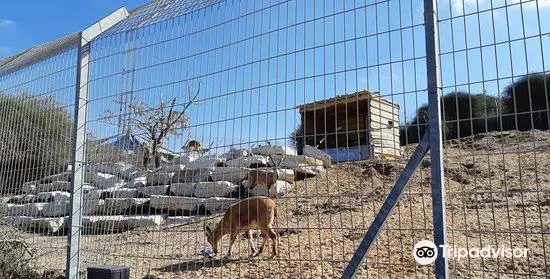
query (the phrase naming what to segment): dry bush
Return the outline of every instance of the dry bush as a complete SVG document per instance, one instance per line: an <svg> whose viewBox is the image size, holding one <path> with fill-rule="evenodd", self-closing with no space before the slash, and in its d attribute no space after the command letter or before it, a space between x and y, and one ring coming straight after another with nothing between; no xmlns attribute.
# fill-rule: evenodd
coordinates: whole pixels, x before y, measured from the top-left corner
<svg viewBox="0 0 550 279"><path fill-rule="evenodd" d="M24 241L9 238L15 234L15 230L13 233L3 233L0 239L0 278L5 279L36 279L40 278L40 274L33 268L32 268L30 263L34 258L34 253Z"/></svg>

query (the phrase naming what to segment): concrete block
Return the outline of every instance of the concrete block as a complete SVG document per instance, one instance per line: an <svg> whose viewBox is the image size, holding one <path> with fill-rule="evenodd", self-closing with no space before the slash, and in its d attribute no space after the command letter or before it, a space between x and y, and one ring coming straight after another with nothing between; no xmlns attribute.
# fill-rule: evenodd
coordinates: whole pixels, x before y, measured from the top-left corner
<svg viewBox="0 0 550 279"><path fill-rule="evenodd" d="M50 183L56 181L64 181L69 182L71 179L71 172L64 172L62 173L56 174L48 176L45 177L40 180L40 182L45 184Z"/></svg>
<svg viewBox="0 0 550 279"><path fill-rule="evenodd" d="M316 148L312 146L306 145L305 145L303 149L303 151L304 155L313 158L318 159L322 161L324 167L328 167L331 165L332 157L328 154L323 151Z"/></svg>
<svg viewBox="0 0 550 279"><path fill-rule="evenodd" d="M156 185L169 185L172 181L172 177L174 176L174 172L155 172L147 174L147 185L155 186Z"/></svg>
<svg viewBox="0 0 550 279"><path fill-rule="evenodd" d="M256 147L252 148L251 153L265 156L272 155L297 155L297 151L294 148L286 146L258 146L260 147Z"/></svg>
<svg viewBox="0 0 550 279"><path fill-rule="evenodd" d="M44 192L61 191L70 192L71 188L71 182L63 181L54 181L50 183L41 184L37 185L35 189L36 192Z"/></svg>
<svg viewBox="0 0 550 279"><path fill-rule="evenodd" d="M252 156L244 157L240 157L227 161L227 166L230 167L243 167L247 168L261 166L266 166L270 163L268 157L263 156L259 155L250 155Z"/></svg>
<svg viewBox="0 0 550 279"><path fill-rule="evenodd" d="M214 169L210 175L213 181L228 181L237 184L244 180L248 177L249 170L248 168L238 167L219 167Z"/></svg>
<svg viewBox="0 0 550 279"><path fill-rule="evenodd" d="M118 232L130 230L138 228L147 227L153 227L158 226L162 224L164 219L162 215L155 215L141 216L143 215L129 216L116 215L114 216L83 216L83 225L84 229L93 231L94 232Z"/></svg>
<svg viewBox="0 0 550 279"><path fill-rule="evenodd" d="M23 183L22 188L21 186L21 191L26 194L31 194L36 193L36 186L40 184L40 181L33 181L31 182L27 182Z"/></svg>
<svg viewBox="0 0 550 279"><path fill-rule="evenodd" d="M195 188L196 183L192 182L190 183L174 183L170 185L170 189L171 195L180 196L189 196L189 197L193 196Z"/></svg>
<svg viewBox="0 0 550 279"><path fill-rule="evenodd" d="M69 192L59 191L55 191L51 192L41 192L36 194L35 197L39 202L52 202L65 201L70 200L70 198L71 194Z"/></svg>
<svg viewBox="0 0 550 279"><path fill-rule="evenodd" d="M153 195L168 195L169 185L160 185L158 186L150 186L142 187L137 189L139 195L143 196L144 197L149 197Z"/></svg>
<svg viewBox="0 0 550 279"><path fill-rule="evenodd" d="M107 215L116 215L123 214L128 211L136 207L143 206L150 201L148 198L109 198L104 200L104 204L101 209L103 211L100 213Z"/></svg>
<svg viewBox="0 0 550 279"><path fill-rule="evenodd" d="M31 194L21 194L19 195L15 195L10 197L7 202L9 203L18 204L31 203L36 201L36 199L35 195Z"/></svg>
<svg viewBox="0 0 550 279"><path fill-rule="evenodd" d="M136 166L122 162L118 162L114 163L100 163L88 165L85 169L89 172L92 172L110 174L128 180L135 178L135 176L139 174L139 170Z"/></svg>
<svg viewBox="0 0 550 279"><path fill-rule="evenodd" d="M28 230L43 233L55 233L66 228L68 224L68 217L57 217L55 218L34 218L28 219L23 223L22 228Z"/></svg>
<svg viewBox="0 0 550 279"><path fill-rule="evenodd" d="M47 217L52 217L65 216L69 215L70 207L70 202L64 201L59 201L55 202L52 202L48 203L43 206L41 215Z"/></svg>
<svg viewBox="0 0 550 279"><path fill-rule="evenodd" d="M36 217L40 216L43 209L43 207L48 203L30 203L26 204L19 204L10 206L8 211L8 215L15 216L27 216Z"/></svg>
<svg viewBox="0 0 550 279"><path fill-rule="evenodd" d="M216 182L200 182L195 185L195 189L194 194L195 197L203 198L212 197L223 197L228 195L233 192L238 190L239 186L227 181L220 181Z"/></svg>
<svg viewBox="0 0 550 279"><path fill-rule="evenodd" d="M169 196L162 196L151 196L150 207L161 210L174 211L182 210L185 211L193 211L197 210L203 200L203 199L191 197Z"/></svg>
<svg viewBox="0 0 550 279"><path fill-rule="evenodd" d="M190 170L186 169L176 172L172 178L172 183L180 183L197 182L208 181L209 178L214 168L210 169L200 169Z"/></svg>
<svg viewBox="0 0 550 279"><path fill-rule="evenodd" d="M228 198L214 197L210 197L212 198L205 199L202 203L204 206L205 210L206 210L211 214L224 212L232 205L240 201L239 199Z"/></svg>
<svg viewBox="0 0 550 279"><path fill-rule="evenodd" d="M121 186L121 184L124 184L124 180L115 175L111 174L98 172L88 171L85 176L85 182L90 183L97 188L104 189L116 186L117 185Z"/></svg>

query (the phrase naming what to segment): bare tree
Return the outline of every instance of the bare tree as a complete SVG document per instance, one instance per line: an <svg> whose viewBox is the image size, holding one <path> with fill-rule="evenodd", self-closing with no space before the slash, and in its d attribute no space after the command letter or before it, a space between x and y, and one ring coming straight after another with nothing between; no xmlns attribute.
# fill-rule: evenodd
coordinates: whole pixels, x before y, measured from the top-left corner
<svg viewBox="0 0 550 279"><path fill-rule="evenodd" d="M191 90L189 86L187 87L188 91L188 99L182 103L178 103L178 99L176 97L170 100L166 101L161 100L158 105L153 106L143 101L139 101L134 98L125 104L129 112L121 117L110 110L106 111L108 121L112 122L117 121L115 124L127 129L126 133L130 133L134 130L145 136L150 141L150 145L144 154L143 161L144 167L148 168L153 159L155 168L160 167L160 159L159 150L162 146L164 138L169 135L181 135L186 129L189 119L186 115L187 110L196 100L200 91L200 83L195 94L191 97ZM122 98L116 98L115 103L120 104L124 104Z"/></svg>

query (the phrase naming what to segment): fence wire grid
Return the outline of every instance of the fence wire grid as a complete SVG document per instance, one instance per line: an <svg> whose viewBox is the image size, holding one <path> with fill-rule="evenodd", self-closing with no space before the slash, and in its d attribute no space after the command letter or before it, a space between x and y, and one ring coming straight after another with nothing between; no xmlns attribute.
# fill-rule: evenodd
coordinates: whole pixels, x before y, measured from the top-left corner
<svg viewBox="0 0 550 279"><path fill-rule="evenodd" d="M341 278L363 238L388 198L397 202L354 276L360 278L548 278L550 271L549 240L550 222L550 136L549 132L550 42L549 0L383 0L278 0L264 1L242 0L158 0L126 13L123 9L83 31L0 60L0 248L6 257L0 260L0 277L10 278L6 265L20 261L39 274L65 273L68 278L87 278L86 268L101 265L130 266L132 278ZM415 244L422 240L434 240L434 235L445 235L447 271L418 263L413 256ZM441 127L441 141L431 143L429 152L414 170L406 166L429 129L432 122ZM389 196L399 177L411 171L402 195ZM265 236L268 246L258 255L252 255L251 247L260 247ZM431 180L433 173L443 175L443 186ZM506 254L505 249L527 251L524 255ZM444 200L439 204L434 189L442 191ZM247 235L249 223L261 226ZM217 252L214 258L207 257L204 248ZM437 122L430 115L439 109L441 116ZM435 29L430 29L430 14L435 17ZM432 145L442 145L442 157ZM498 249L481 256L481 249ZM229 258L223 260L235 238ZM270 247L278 242L277 255Z"/></svg>

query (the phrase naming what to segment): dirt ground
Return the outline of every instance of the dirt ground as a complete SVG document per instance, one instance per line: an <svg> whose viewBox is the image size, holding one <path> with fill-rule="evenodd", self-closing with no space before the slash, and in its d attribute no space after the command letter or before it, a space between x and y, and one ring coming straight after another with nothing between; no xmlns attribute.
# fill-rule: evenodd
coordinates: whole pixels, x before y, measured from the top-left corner
<svg viewBox="0 0 550 279"><path fill-rule="evenodd" d="M280 255L270 260L267 250L258 258L250 258L247 241L241 237L235 244L232 257L230 261L208 260L197 254L201 249L210 248L203 233L205 221L193 225L144 229L109 235L88 235L83 237L81 260L83 271L89 265L110 264L131 266L131 278L339 278L407 160L402 159L397 161L374 161L339 164L329 168L325 174L301 181L285 196L277 199L278 215L276 227L279 235ZM449 245L468 248L494 246L529 249L527 258L509 259L449 258L451 278L550 278L550 133L538 132L494 133L445 142L445 164L447 235ZM433 278L433 266L417 266L412 256L412 246L421 239L433 239L429 159L425 159L413 178L361 267L356 278ZM37 267L64 270L66 236L41 236L23 233L15 237L24 238L41 256L34 262ZM408 158L414 151L415 144L404 147L404 157ZM222 254L227 251L228 238L224 238L221 248Z"/></svg>

